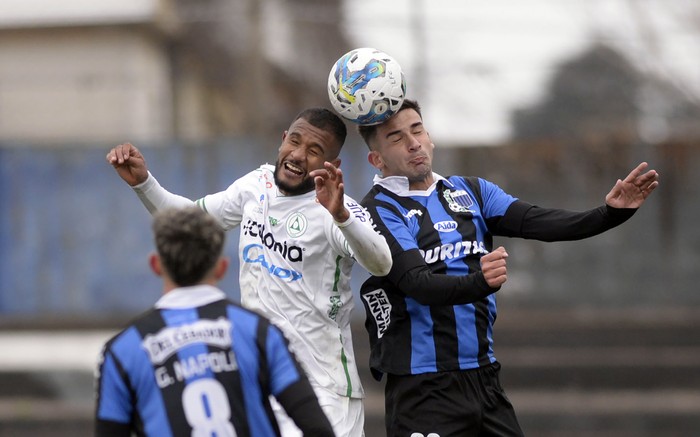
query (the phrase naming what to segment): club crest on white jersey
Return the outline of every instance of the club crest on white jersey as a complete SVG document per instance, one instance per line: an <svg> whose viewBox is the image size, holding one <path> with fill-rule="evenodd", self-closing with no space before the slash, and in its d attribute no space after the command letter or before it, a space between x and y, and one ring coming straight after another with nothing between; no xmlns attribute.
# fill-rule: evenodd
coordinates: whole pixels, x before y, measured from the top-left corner
<svg viewBox="0 0 700 437"><path fill-rule="evenodd" d="M298 212L294 212L287 218L286 223L286 231L290 238L297 238L305 233L308 225L308 220L302 213Z"/></svg>

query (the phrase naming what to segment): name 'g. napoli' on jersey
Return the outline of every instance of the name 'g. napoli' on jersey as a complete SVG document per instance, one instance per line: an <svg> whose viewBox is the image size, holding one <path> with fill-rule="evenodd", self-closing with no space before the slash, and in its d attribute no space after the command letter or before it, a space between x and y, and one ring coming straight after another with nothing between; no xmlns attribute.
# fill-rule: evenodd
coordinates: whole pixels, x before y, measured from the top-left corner
<svg viewBox="0 0 700 437"><path fill-rule="evenodd" d="M226 229L241 226L239 245L241 302L244 307L260 311L282 330L290 342L290 346L307 372L312 383L344 396L363 398L364 394L356 366L351 336L350 323L354 304L350 283L350 274L355 261L347 241L329 213L316 199L316 191L294 196L283 196L274 183L274 165L264 165L237 180L224 191L198 199L197 204L219 220ZM371 227L370 215L356 201L345 195L345 205L355 221Z"/></svg>
<svg viewBox="0 0 700 437"><path fill-rule="evenodd" d="M492 326L496 317L496 296L486 283L473 278L475 282L453 289L432 289L429 296L412 297L396 286L397 274L427 264L431 273L450 276L463 276L480 270L480 257L492 250L493 240L487 224L491 218L502 216L516 199L502 191L499 187L483 179L452 176L446 179L434 173L436 183L426 191L409 191L406 177L375 178L375 184L362 203L372 213L375 224L388 241L394 260L392 271L387 277L371 277L362 285L361 296L366 310L371 349L370 366L377 380L383 372L402 375L473 368L495 361L492 349ZM467 300L463 292L470 288L483 289L482 299Z"/></svg>

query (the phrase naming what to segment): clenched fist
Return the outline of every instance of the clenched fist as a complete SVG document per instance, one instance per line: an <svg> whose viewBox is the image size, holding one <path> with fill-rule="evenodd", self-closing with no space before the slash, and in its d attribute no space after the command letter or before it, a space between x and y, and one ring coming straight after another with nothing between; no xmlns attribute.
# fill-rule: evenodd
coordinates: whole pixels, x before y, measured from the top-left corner
<svg viewBox="0 0 700 437"><path fill-rule="evenodd" d="M506 258L509 256L504 247L500 246L498 248L480 258L482 272L486 281L490 287L497 288L506 282L507 278Z"/></svg>

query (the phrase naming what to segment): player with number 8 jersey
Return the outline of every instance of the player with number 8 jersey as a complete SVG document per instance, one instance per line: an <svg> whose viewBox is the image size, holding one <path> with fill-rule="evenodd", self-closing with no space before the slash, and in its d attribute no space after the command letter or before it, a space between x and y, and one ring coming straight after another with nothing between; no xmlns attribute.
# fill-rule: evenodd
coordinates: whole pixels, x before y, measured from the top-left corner
<svg viewBox="0 0 700 437"><path fill-rule="evenodd" d="M306 435L335 436L303 370L289 350L283 334L265 318L230 301L216 285L226 272L229 260L221 255L225 234L214 218L195 206L182 209L167 209L156 214L153 225L157 249L150 259L151 270L163 278L164 294L149 311L140 316L106 343L100 356L97 379L96 435L103 436L196 436L239 437L280 436L280 430L268 398L274 395L288 414Z"/></svg>

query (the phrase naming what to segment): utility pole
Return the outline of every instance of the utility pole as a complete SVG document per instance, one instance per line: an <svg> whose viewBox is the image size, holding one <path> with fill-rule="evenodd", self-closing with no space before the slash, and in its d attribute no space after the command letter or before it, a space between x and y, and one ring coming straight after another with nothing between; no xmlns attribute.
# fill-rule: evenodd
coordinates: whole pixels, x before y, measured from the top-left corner
<svg viewBox="0 0 700 437"><path fill-rule="evenodd" d="M427 48L425 18L425 4L424 0L411 0L411 13L409 26L413 31L412 36L414 63L413 76L407 82L408 94L414 99L422 102L423 98L429 94L426 89L427 83L426 79L428 72L429 64L427 60L428 56Z"/></svg>
<svg viewBox="0 0 700 437"><path fill-rule="evenodd" d="M248 50L246 56L249 70L247 76L251 86L242 88L247 90L245 104L250 109L246 118L251 122L250 131L261 144L267 144L269 112L268 108L271 103L269 98L270 80L270 74L267 60L265 54L265 34L262 9L266 0L248 0L247 4L248 8L249 20Z"/></svg>

